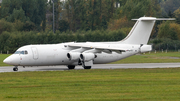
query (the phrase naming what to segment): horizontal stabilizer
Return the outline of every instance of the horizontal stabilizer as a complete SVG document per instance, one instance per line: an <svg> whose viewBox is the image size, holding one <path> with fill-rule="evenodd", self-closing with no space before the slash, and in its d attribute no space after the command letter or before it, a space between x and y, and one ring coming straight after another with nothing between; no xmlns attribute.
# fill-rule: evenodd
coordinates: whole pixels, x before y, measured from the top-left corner
<svg viewBox="0 0 180 101"><path fill-rule="evenodd" d="M177 20L174 18L156 18L156 20Z"/></svg>
<svg viewBox="0 0 180 101"><path fill-rule="evenodd" d="M137 20L146 21L159 20L177 20L174 18L161 18L149 17L142 17L138 19L131 19L133 20Z"/></svg>

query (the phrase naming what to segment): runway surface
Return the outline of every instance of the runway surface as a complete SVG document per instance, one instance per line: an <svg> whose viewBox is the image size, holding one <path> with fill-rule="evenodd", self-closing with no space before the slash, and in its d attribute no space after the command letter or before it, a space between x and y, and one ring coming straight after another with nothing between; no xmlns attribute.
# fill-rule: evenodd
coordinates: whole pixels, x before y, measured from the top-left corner
<svg viewBox="0 0 180 101"><path fill-rule="evenodd" d="M92 69L121 69L136 68L175 68L180 67L180 63L138 63L134 64L102 64L94 65L93 64ZM42 66L36 67L38 66L30 67L26 67L24 68L20 66L18 68L18 72L31 71L56 71L56 70L60 71L69 70L66 66ZM0 67L0 73L5 72L14 72L13 70L13 66L7 66L5 67ZM75 70L76 69L83 69L83 67L81 66L76 66Z"/></svg>

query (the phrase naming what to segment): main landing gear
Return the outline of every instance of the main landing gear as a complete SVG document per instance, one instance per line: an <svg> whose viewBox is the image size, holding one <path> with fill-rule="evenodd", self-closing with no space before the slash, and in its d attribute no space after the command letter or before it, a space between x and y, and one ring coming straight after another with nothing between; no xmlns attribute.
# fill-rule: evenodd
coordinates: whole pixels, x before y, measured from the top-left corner
<svg viewBox="0 0 180 101"><path fill-rule="evenodd" d="M86 69L91 69L91 66L87 66L83 65L83 68Z"/></svg>
<svg viewBox="0 0 180 101"><path fill-rule="evenodd" d="M79 59L78 64L79 65L83 65L81 66L85 69L91 69L91 67L93 63L92 64L92 60L87 62L83 62L85 61ZM67 65L68 69L73 70L71 69L75 69L75 65Z"/></svg>
<svg viewBox="0 0 180 101"><path fill-rule="evenodd" d="M68 65L68 67L67 65L68 69L74 69L75 67L75 65Z"/></svg>
<svg viewBox="0 0 180 101"><path fill-rule="evenodd" d="M91 69L91 66L86 66L84 62L82 62L82 67L85 69Z"/></svg>
<svg viewBox="0 0 180 101"><path fill-rule="evenodd" d="M68 65L67 67L69 68L67 69L71 69L69 70L75 69L75 65ZM87 66L83 65L81 66L85 69L91 69L91 66Z"/></svg>
<svg viewBox="0 0 180 101"><path fill-rule="evenodd" d="M13 71L18 71L18 66L15 66L13 69Z"/></svg>
<svg viewBox="0 0 180 101"><path fill-rule="evenodd" d="M91 69L91 66L84 66L84 69Z"/></svg>
<svg viewBox="0 0 180 101"><path fill-rule="evenodd" d="M84 62L80 62L82 63L82 67L85 69L91 69L91 66L90 65L86 66ZM73 70L71 69L75 69L75 65L67 65L68 69Z"/></svg>

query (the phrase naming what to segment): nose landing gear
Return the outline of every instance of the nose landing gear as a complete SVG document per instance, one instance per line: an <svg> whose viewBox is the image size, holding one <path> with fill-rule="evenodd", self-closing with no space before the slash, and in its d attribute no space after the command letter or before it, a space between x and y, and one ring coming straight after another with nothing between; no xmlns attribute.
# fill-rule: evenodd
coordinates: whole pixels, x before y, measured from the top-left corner
<svg viewBox="0 0 180 101"><path fill-rule="evenodd" d="M13 71L18 71L18 66L15 66L13 69Z"/></svg>

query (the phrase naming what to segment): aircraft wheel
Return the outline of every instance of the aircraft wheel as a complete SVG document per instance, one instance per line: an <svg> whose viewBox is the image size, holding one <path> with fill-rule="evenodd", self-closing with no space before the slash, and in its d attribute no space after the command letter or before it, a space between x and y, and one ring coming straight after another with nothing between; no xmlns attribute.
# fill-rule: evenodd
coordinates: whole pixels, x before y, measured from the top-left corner
<svg viewBox="0 0 180 101"><path fill-rule="evenodd" d="M68 69L74 69L75 67L75 65L68 65Z"/></svg>
<svg viewBox="0 0 180 101"><path fill-rule="evenodd" d="M91 69L91 66L85 66L84 62L82 62L82 67L85 69Z"/></svg>
<svg viewBox="0 0 180 101"><path fill-rule="evenodd" d="M18 69L19 68L15 67L14 66L13 71L18 71Z"/></svg>
<svg viewBox="0 0 180 101"><path fill-rule="evenodd" d="M91 66L84 66L84 69L91 69Z"/></svg>

